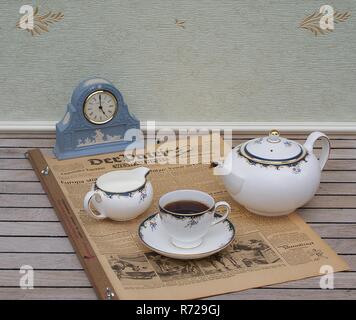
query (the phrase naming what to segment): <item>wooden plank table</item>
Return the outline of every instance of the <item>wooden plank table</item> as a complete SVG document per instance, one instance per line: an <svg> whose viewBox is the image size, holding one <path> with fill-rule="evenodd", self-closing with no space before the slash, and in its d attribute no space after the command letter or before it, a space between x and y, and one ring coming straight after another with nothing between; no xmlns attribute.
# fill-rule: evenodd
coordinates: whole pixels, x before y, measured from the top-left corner
<svg viewBox="0 0 356 320"><path fill-rule="evenodd" d="M9 134L1 133L0 138L0 299L96 299L96 296L82 268L70 243L24 153L31 148L51 149L56 141L53 134ZM349 262L352 271L335 274L335 290L323 290L319 288L319 278L313 278L213 297L210 299L356 299L356 135L332 135L332 147L331 156L322 175L321 186L313 200L299 211L300 215L310 224L312 228L342 256ZM22 265L31 265L35 270L34 279L35 289L27 290L19 289L19 280L22 275L18 272ZM234 144L251 139L253 135L234 135ZM305 135L297 134L288 136L301 142L305 140Z"/></svg>

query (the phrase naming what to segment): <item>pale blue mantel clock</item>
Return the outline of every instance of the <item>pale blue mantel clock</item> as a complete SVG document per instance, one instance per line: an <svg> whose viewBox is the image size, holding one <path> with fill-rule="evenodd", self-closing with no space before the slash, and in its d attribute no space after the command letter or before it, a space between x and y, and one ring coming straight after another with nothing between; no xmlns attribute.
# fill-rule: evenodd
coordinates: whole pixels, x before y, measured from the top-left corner
<svg viewBox="0 0 356 320"><path fill-rule="evenodd" d="M61 121L56 124L56 144L54 149L54 153L58 159L65 159L103 153L109 153L123 150L129 147L139 147L143 143L136 137L125 140L124 136L126 131L130 129L139 129L140 125L138 120L134 116L130 114L121 94L119 90L110 82L104 79L98 78L93 78L81 82L75 89L72 95L71 100L67 107L67 112Z"/></svg>

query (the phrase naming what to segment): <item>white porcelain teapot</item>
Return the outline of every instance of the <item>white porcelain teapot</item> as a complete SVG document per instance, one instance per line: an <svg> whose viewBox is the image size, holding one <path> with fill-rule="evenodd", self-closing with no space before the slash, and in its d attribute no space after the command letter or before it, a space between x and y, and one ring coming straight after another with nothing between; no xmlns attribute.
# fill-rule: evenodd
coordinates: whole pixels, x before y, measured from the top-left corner
<svg viewBox="0 0 356 320"><path fill-rule="evenodd" d="M320 132L312 132L303 145L280 136L278 131L272 130L268 136L254 139L235 147L228 155L224 162L219 162L214 173L221 175L227 190L232 197L250 211L265 216L277 216L289 214L305 204L313 197L319 186L322 171L329 156L330 144L328 137ZM320 159L316 157L313 151L315 141L321 137L322 148Z"/></svg>

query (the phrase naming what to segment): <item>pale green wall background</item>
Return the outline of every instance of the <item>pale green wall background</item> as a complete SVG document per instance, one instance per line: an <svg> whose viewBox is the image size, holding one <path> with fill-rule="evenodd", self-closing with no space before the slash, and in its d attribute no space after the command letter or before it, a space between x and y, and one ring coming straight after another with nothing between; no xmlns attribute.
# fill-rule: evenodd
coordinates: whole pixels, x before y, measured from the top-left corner
<svg viewBox="0 0 356 320"><path fill-rule="evenodd" d="M114 82L122 93L132 112L141 120L190 121L356 121L356 0L323 1L303 0L127 0L60 0L34 1L40 8L40 14L50 10L64 12L64 20L50 27L49 32L36 37L14 26L20 17L19 7L32 1L3 0L0 5L0 85L1 89L0 110L0 120L59 120L63 115L73 89L81 79L97 75L102 76ZM317 37L298 26L302 19L317 10L324 4L331 4L338 11L351 11L352 15L346 22L337 24L333 33ZM185 20L185 29L175 25L175 19Z"/></svg>

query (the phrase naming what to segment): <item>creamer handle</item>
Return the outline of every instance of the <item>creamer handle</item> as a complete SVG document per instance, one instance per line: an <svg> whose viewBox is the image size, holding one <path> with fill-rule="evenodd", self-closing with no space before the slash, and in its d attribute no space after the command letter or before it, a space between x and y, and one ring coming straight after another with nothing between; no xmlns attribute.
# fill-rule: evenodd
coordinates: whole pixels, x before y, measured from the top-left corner
<svg viewBox="0 0 356 320"><path fill-rule="evenodd" d="M330 141L329 139L324 133L320 132L312 132L308 137L304 145L308 152L313 153L313 151L314 145L316 140L321 139L322 145L322 151L319 160L320 169L323 170L324 167L329 157L330 151Z"/></svg>
<svg viewBox="0 0 356 320"><path fill-rule="evenodd" d="M85 195L84 199L84 203L83 203L85 211L91 216L96 219L99 220L101 220L106 218L106 216L101 213L97 214L95 214L92 210L90 206L92 198L95 194L98 194L100 196L96 191L90 191Z"/></svg>

